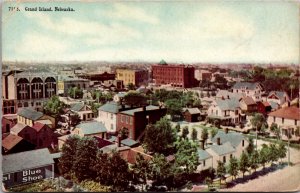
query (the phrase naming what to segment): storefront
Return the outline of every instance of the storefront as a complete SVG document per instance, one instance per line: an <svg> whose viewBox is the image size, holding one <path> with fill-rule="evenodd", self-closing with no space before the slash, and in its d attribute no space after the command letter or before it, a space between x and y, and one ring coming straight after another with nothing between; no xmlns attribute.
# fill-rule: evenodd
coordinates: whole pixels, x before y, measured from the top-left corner
<svg viewBox="0 0 300 193"><path fill-rule="evenodd" d="M54 161L48 149L44 148L45 149L41 149L12 154L3 156L2 166L3 176L3 182L5 187L7 188L23 184L31 183L37 181L48 178L54 178Z"/></svg>

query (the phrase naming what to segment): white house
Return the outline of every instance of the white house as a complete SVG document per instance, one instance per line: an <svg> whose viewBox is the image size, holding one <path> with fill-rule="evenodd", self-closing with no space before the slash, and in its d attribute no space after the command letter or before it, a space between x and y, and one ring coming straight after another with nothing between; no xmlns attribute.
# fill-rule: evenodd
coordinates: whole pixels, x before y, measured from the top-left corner
<svg viewBox="0 0 300 193"><path fill-rule="evenodd" d="M207 112L208 114L207 118L208 117L210 119L216 119L220 120L222 125L238 124L240 122L245 120L245 116L241 115L242 112L240 107L239 100L238 98L226 98L220 99L218 98L214 101L213 101Z"/></svg>
<svg viewBox="0 0 300 193"><path fill-rule="evenodd" d="M287 93L283 91L271 91L268 96L267 99L268 102L274 102L280 105L281 105L287 102L290 102L290 99Z"/></svg>
<svg viewBox="0 0 300 193"><path fill-rule="evenodd" d="M123 106L115 102L109 102L105 104L98 108L98 114L97 121L98 121L104 124L107 129L108 133L114 133L116 132L117 116L118 112L124 108L125 111L125 106Z"/></svg>
<svg viewBox="0 0 300 193"><path fill-rule="evenodd" d="M237 82L233 87L233 93L241 93L251 97L255 100L253 101L259 102L257 101L262 101L262 97L261 96L263 92L263 88L261 84L259 83L241 82Z"/></svg>
<svg viewBox="0 0 300 193"><path fill-rule="evenodd" d="M86 121L91 120L94 118L94 115L92 110L90 106L86 105L83 103L75 103L77 104L72 104L70 110L72 112L77 113L82 121Z"/></svg>

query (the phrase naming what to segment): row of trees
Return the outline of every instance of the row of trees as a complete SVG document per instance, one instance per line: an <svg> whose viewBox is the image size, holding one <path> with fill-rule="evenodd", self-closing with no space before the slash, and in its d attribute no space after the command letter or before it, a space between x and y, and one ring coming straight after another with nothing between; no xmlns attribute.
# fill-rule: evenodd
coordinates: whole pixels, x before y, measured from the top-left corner
<svg viewBox="0 0 300 193"><path fill-rule="evenodd" d="M263 144L262 148L258 151L253 149L253 151L248 153L244 152L241 155L239 159L235 158L236 157L231 157L227 166L225 166L224 162L218 161L217 171L217 175L220 179L220 184L222 179L224 179L226 173L230 174L235 180L240 170L244 178L245 171L251 173L251 170L257 171L255 170L261 165L264 169L266 164L270 162L272 163L277 161L286 157L287 150L286 149L283 142L282 144L282 142L278 144L277 145L272 143L269 145Z"/></svg>

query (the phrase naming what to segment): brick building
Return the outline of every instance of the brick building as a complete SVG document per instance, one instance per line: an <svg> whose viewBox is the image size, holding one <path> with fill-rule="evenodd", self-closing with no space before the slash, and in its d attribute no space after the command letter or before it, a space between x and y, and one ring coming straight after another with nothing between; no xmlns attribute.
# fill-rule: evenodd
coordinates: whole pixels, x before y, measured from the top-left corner
<svg viewBox="0 0 300 193"><path fill-rule="evenodd" d="M152 76L155 84L159 85L170 84L173 86L177 87L190 88L195 86L197 82L195 78L195 70L193 66L177 65L159 64L157 65L152 65Z"/></svg>
<svg viewBox="0 0 300 193"><path fill-rule="evenodd" d="M117 116L117 131L119 131L123 128L127 128L129 132L129 138L133 139L134 140L138 139L145 129L147 124L149 123L153 124L157 122L162 117L166 115L166 113L167 109L162 107L154 106L150 105L145 107L128 110L119 112Z"/></svg>
<svg viewBox="0 0 300 193"><path fill-rule="evenodd" d="M140 86L148 82L148 71L146 70L127 69L126 69L116 69L116 80L122 80L125 86L126 86L131 83L135 85L136 86Z"/></svg>

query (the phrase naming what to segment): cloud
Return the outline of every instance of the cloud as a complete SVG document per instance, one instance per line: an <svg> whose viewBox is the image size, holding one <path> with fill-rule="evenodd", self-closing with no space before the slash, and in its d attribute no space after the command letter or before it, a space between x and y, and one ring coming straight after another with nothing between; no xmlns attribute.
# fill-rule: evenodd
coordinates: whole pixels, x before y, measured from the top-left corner
<svg viewBox="0 0 300 193"><path fill-rule="evenodd" d="M47 30L51 30L52 32L70 36L74 36L75 39L80 37L84 41L89 45L108 45L117 44L121 42L125 42L134 39L138 39L142 37L141 33L138 31L125 25L120 24L115 22L111 22L110 24L106 25L101 23L101 21L83 21L77 20L73 18L67 17L60 18L60 21L55 21L47 14L42 13L36 14L32 14L30 13L25 15L30 18L35 20L41 27Z"/></svg>
<svg viewBox="0 0 300 193"><path fill-rule="evenodd" d="M28 57L31 57L33 60L37 57L41 57L51 59L56 58L67 51L70 46L67 42L65 42L61 39L55 38L52 36L47 35L36 32L32 32L25 35L24 35L19 45L19 46L14 47L16 55L20 55Z"/></svg>
<svg viewBox="0 0 300 193"><path fill-rule="evenodd" d="M120 3L114 3L113 8L115 10L111 11L106 11L105 14L101 14L106 16L107 17L113 19L126 20L128 21L129 20L142 22L152 24L159 24L159 19L156 17L147 13L144 9L138 7L131 4L130 6Z"/></svg>

